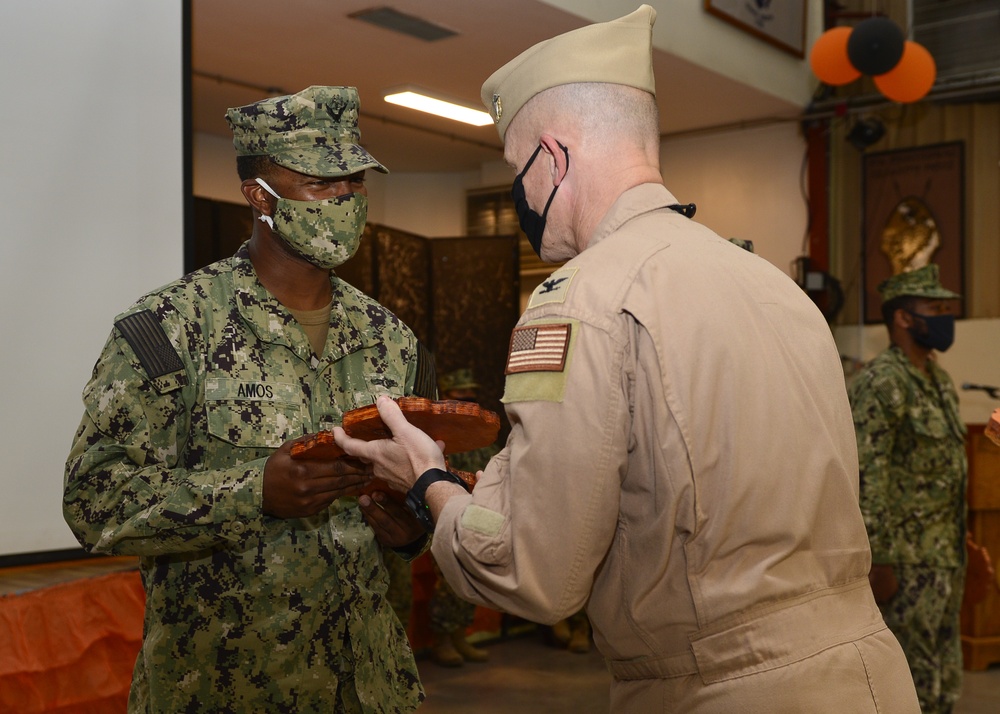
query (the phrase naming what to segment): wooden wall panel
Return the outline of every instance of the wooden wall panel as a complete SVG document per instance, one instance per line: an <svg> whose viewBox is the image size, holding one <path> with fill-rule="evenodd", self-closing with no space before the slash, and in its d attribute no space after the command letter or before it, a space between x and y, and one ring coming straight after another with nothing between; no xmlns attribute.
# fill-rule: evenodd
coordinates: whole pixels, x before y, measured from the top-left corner
<svg viewBox="0 0 1000 714"><path fill-rule="evenodd" d="M969 102L945 104L892 105L870 112L870 116L877 117L887 127L884 137L866 150L872 152L923 146L954 141L964 142L965 170L965 244L966 318L1000 318L1000 220L1000 102ZM859 285L861 274L861 218L863 210L861 199L862 153L846 141L847 134L860 115L849 113L829 121L830 153L830 245L832 274L840 279L845 291L845 303L837 324L853 324L859 321Z"/></svg>

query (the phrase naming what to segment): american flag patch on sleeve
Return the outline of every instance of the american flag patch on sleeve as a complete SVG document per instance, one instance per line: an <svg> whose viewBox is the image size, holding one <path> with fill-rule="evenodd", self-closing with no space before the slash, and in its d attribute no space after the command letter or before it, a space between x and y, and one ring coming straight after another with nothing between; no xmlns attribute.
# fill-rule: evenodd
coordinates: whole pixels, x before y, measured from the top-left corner
<svg viewBox="0 0 1000 714"><path fill-rule="evenodd" d="M505 375L527 372L560 372L564 370L571 331L571 324L545 324L515 328L511 336L510 347L505 371Z"/></svg>

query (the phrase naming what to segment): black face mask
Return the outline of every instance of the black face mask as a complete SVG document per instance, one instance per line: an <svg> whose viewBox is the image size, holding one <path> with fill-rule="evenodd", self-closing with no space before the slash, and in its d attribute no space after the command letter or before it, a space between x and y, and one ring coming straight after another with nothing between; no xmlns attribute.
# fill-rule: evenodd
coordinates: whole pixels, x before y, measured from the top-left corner
<svg viewBox="0 0 1000 714"><path fill-rule="evenodd" d="M918 345L941 352L946 351L953 343L954 339L955 319L953 315L947 315L927 316L907 310L910 315L918 319L918 323L907 330Z"/></svg>
<svg viewBox="0 0 1000 714"><path fill-rule="evenodd" d="M511 193L520 227L525 233L534 252L540 256L542 237L545 229L547 213L559 186L554 187L545 206L541 215L530 208L527 202L523 185L523 178L542 148L540 144L521 171L515 178L512 186ZM567 172L569 163L568 149L557 142L558 146L565 152L567 164Z"/></svg>

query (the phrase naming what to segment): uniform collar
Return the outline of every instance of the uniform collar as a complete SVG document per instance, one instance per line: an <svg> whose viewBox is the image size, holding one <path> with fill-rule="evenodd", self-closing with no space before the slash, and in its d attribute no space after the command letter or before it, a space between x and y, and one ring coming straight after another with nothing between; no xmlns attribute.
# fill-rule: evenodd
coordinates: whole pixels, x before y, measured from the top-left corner
<svg viewBox="0 0 1000 714"><path fill-rule="evenodd" d="M674 196L660 183L644 183L627 190L619 196L599 223L586 247L592 247L609 235L620 229L624 224L638 216L670 206L678 203Z"/></svg>
<svg viewBox="0 0 1000 714"><path fill-rule="evenodd" d="M289 311L267 291L258 279L250 258L248 247L245 242L233 258L233 279L236 303L240 314L261 341L286 346L305 361L312 361L313 353L306 334ZM335 361L346 355L378 342L372 332L363 325L356 322L358 312L345 309L344 301L346 294L344 282L331 273L331 283L333 298L328 336L323 361Z"/></svg>
<svg viewBox="0 0 1000 714"><path fill-rule="evenodd" d="M927 374L916 367L906 356L902 349L892 344L887 352L893 358L913 377L919 387L925 394L932 395L936 403L940 405L944 412L954 435L960 439L964 439L966 428L961 418L957 394L951 386L951 381L947 372L937 364L936 360L930 358L927 363L928 369Z"/></svg>
<svg viewBox="0 0 1000 714"><path fill-rule="evenodd" d="M933 386L941 383L940 377L943 371L938 365L935 359L931 358L927 359L927 371L925 372L914 365L903 351L898 345L892 344L889 350L890 354L912 375L916 378Z"/></svg>

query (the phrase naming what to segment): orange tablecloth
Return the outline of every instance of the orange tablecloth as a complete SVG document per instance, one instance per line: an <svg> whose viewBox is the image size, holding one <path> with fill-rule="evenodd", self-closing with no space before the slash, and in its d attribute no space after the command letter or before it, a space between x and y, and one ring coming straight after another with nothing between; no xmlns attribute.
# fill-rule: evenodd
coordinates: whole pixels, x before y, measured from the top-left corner
<svg viewBox="0 0 1000 714"><path fill-rule="evenodd" d="M19 595L0 596L0 713L33 714L109 714L125 712L132 672L141 642L145 598L138 571L127 571L72 581ZM418 651L433 644L427 605L433 592L435 576L429 554L423 555L413 563L413 607L408 634L413 648ZM500 633L500 613L478 607L471 632Z"/></svg>
<svg viewBox="0 0 1000 714"><path fill-rule="evenodd" d="M141 641L144 606L144 593L137 570L77 580L23 594L0 597L0 711L21 714L49 713L102 714L125 712L132 671Z"/></svg>

